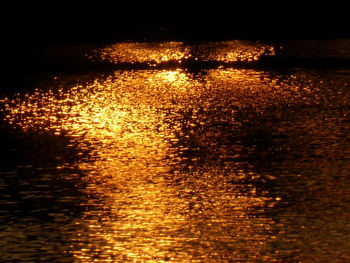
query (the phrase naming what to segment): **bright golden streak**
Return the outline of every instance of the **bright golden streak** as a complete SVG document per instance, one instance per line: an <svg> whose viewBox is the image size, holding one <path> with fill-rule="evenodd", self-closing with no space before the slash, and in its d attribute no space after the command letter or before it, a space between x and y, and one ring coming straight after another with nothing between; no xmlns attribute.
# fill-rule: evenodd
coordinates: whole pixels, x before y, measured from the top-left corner
<svg viewBox="0 0 350 263"><path fill-rule="evenodd" d="M64 134L80 147L81 152L88 150L88 156L76 161L76 166L87 175L83 179L87 186L83 190L87 197L82 205L88 208L74 223L77 232L72 235L73 248L71 252L77 262L121 262L126 260L148 262L199 262L206 261L209 251L214 258L220 255L222 248L218 247L213 237L232 246L232 249L247 249L256 257L266 245L266 241L253 242L248 248L237 235L259 235L254 231L274 223L267 219L258 219L250 218L247 212L251 207L263 206L269 199L257 196L253 187L249 195L243 196L232 189L231 178L226 176L217 167L205 166L195 172L178 171L174 169L179 161L178 150L183 151L187 148L174 149L173 142L179 142L184 131L175 119L185 117L180 114L182 106L193 107L200 101L205 110L210 110L211 101L206 99L215 95L217 85L222 81L232 84L232 88L244 93L244 89L237 89L237 83L250 81L254 84L259 77L250 75L243 71L208 71L207 86L192 79L182 70L165 70L158 71L118 72L104 79L97 79L91 84L74 86L68 90L50 90L43 92L36 90L23 100L17 98L4 100L8 112L7 119L9 123L28 131L47 132L57 136ZM204 146L210 138L215 138L216 134L211 130L202 132L202 137L197 137L197 143ZM192 122L206 123L198 113L191 118ZM180 184L171 183L175 175L182 179ZM242 173L243 177L252 176ZM223 149L220 154L226 154ZM233 90L227 89L228 94Z"/></svg>

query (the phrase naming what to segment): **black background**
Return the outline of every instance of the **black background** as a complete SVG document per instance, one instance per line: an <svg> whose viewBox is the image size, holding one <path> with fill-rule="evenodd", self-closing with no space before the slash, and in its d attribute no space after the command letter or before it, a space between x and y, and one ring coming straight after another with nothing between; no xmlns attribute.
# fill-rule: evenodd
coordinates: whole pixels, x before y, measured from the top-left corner
<svg viewBox="0 0 350 263"><path fill-rule="evenodd" d="M233 39L312 39L340 38L349 37L347 10L345 3L328 2L324 1L314 3L306 2L288 2L282 1L278 3L250 1L241 2L235 1L222 2L218 1L196 3L192 2L173 2L169 1L149 3L111 1L106 3L91 1L82 2L62 2L48 1L48 3L25 3L15 2L8 6L3 6L1 20L2 45L13 46L47 45L65 43L83 43L121 41L129 40L142 41L172 40L191 41L199 41Z"/></svg>

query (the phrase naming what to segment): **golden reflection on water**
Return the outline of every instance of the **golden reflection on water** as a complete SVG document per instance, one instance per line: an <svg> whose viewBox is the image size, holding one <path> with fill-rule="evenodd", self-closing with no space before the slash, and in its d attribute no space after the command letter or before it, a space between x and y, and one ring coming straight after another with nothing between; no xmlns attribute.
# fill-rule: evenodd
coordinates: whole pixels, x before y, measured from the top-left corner
<svg viewBox="0 0 350 263"><path fill-rule="evenodd" d="M207 44L203 44L197 45L194 51L191 52L198 56L201 60L206 61L217 61L228 62L245 61L249 62L258 60L261 56L266 55L275 55L275 51L273 47L262 43L249 41L236 40L234 41L230 41L214 42Z"/></svg>
<svg viewBox="0 0 350 263"><path fill-rule="evenodd" d="M81 152L89 152L74 163L64 163L58 169L76 166L87 175L81 179L85 182L84 195L81 206L86 208L82 216L74 219L72 223L76 230L71 238L71 253L77 262L121 262L125 261L150 262L214 262L235 259L273 259L272 255L264 253L275 238L271 231L274 222L265 216L253 216L252 211L256 208L263 209L275 203L267 194L259 195L253 185L245 185L248 190L243 193L231 182L254 176L254 172L243 171L233 162L226 163L225 167L215 166L209 159L206 165L195 166L200 156L187 156L183 154L191 147L181 142L193 137L196 144L205 147L221 158L227 157L232 149L212 145L220 136L220 132L211 128L211 122L226 122L233 126L238 125L232 114L220 112L220 106L227 105L243 107L254 100L258 110L256 98L272 87L267 83L263 84L260 73L241 70L211 70L200 80L193 79L191 75L182 70L165 70L161 71L117 71L107 77L99 78L85 85L76 85L68 89L56 88L45 90L36 89L33 93L2 101L6 107L8 123L25 131L32 131L68 136L73 145L77 145ZM255 84L256 91L253 99L246 95ZM187 131L184 127L184 122L194 129ZM184 114L189 108L192 112L191 117Z"/></svg>
<svg viewBox="0 0 350 263"><path fill-rule="evenodd" d="M96 50L89 55L89 58L96 61L106 61L114 63L137 63L147 63L151 65L172 61L176 61L180 62L187 59L194 59L204 61L219 61L224 62L249 61L256 61L263 55L274 55L275 53L274 48L270 45L257 42L237 40L233 41L213 42L203 44L191 45L180 42L145 43L119 43L101 48Z"/></svg>
<svg viewBox="0 0 350 263"><path fill-rule="evenodd" d="M4 224L0 229L0 260L83 262L282 262L346 261L349 257L347 246L348 231L349 141L349 70L292 69L288 70L200 69L205 63L187 63L187 69L158 70L121 70L113 72L64 73L54 76L47 74L35 82L38 88L26 90L0 100L1 128L5 128L5 155L14 150L18 152L4 158L10 165L1 166L0 189L1 212L0 219ZM258 42L240 41L228 41L219 43L193 44L175 42L157 43L119 43L88 52L92 60L116 63L126 62L129 69L133 63L147 63L146 69L155 64L169 62L167 68L178 66L184 60L235 62L255 60L265 54L273 54L274 50L269 46ZM63 47L63 60L70 56ZM87 62L81 59L75 65ZM53 54L61 59L60 52Z"/></svg>
<svg viewBox="0 0 350 263"><path fill-rule="evenodd" d="M112 62L116 63L120 62L135 63L133 62L150 63L156 63L167 62L173 60L179 61L179 60L188 58L190 54L188 48L184 46L182 42L162 42L160 43L118 43L113 45L109 45L103 48L95 50L96 51L90 54L90 58L94 60L99 60Z"/></svg>

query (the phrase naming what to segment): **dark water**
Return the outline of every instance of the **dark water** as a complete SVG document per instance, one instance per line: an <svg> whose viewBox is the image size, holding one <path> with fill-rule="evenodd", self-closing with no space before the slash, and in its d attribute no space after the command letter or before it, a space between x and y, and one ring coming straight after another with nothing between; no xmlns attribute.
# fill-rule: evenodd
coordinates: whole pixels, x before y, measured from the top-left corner
<svg viewBox="0 0 350 263"><path fill-rule="evenodd" d="M198 45L189 47L180 43L121 43L90 50L82 56L96 63L127 64L127 68L38 74L32 81L31 88L1 96L0 237L0 262L346 262L350 260L350 70L346 68L290 68L281 70L257 68L227 67L225 63L258 61L263 54L274 55L274 47L254 42L233 41ZM49 59L55 63L63 59L75 61L80 54L59 47ZM216 67L179 67L184 60L219 61ZM349 54L339 48L325 53L345 57ZM171 67L156 67L171 60ZM131 65L144 65L143 69L133 70Z"/></svg>

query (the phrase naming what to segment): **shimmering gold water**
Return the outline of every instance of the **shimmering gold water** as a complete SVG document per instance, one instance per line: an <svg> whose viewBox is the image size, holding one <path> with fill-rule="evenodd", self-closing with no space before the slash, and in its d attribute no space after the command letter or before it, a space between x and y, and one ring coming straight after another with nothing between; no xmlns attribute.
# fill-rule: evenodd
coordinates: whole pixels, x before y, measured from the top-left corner
<svg viewBox="0 0 350 263"><path fill-rule="evenodd" d="M147 63L151 65L155 65L163 62L176 61L180 62L187 59L194 59L204 61L219 61L224 62L247 61L252 61L257 60L263 55L267 53L271 55L275 54L274 48L270 45L249 41L225 41L221 42L214 42L202 44L190 45L185 45L181 42L142 43L118 43L113 45L109 45L103 48L97 49L89 55L90 59L97 61L106 61L116 63L124 62L131 63Z"/></svg>
<svg viewBox="0 0 350 263"><path fill-rule="evenodd" d="M8 127L39 146L30 145L33 158L23 157L25 165L15 162L13 169L3 168L0 186L19 191L15 199L11 193L3 194L0 201L8 207L15 206L16 213L8 210L2 218L0 260L76 262L254 262L314 262L318 260L340 262L350 258L348 250L349 219L348 186L350 143L348 139L350 93L347 86L349 79L348 71L303 71L295 69L286 73L238 69L212 69L193 74L183 69L162 70L116 71L102 75L49 75L32 91L2 98L4 121L3 127ZM178 43L162 44L120 44L97 51L117 59L149 61L179 60L189 54L188 48ZM224 56L216 48L200 46L198 50L211 48L216 52L200 51L203 57L226 59L236 51L227 44L214 44L225 47ZM246 45L244 51L254 60L257 47ZM19 187L13 186L10 182L17 180ZM41 200L47 196L51 205Z"/></svg>

